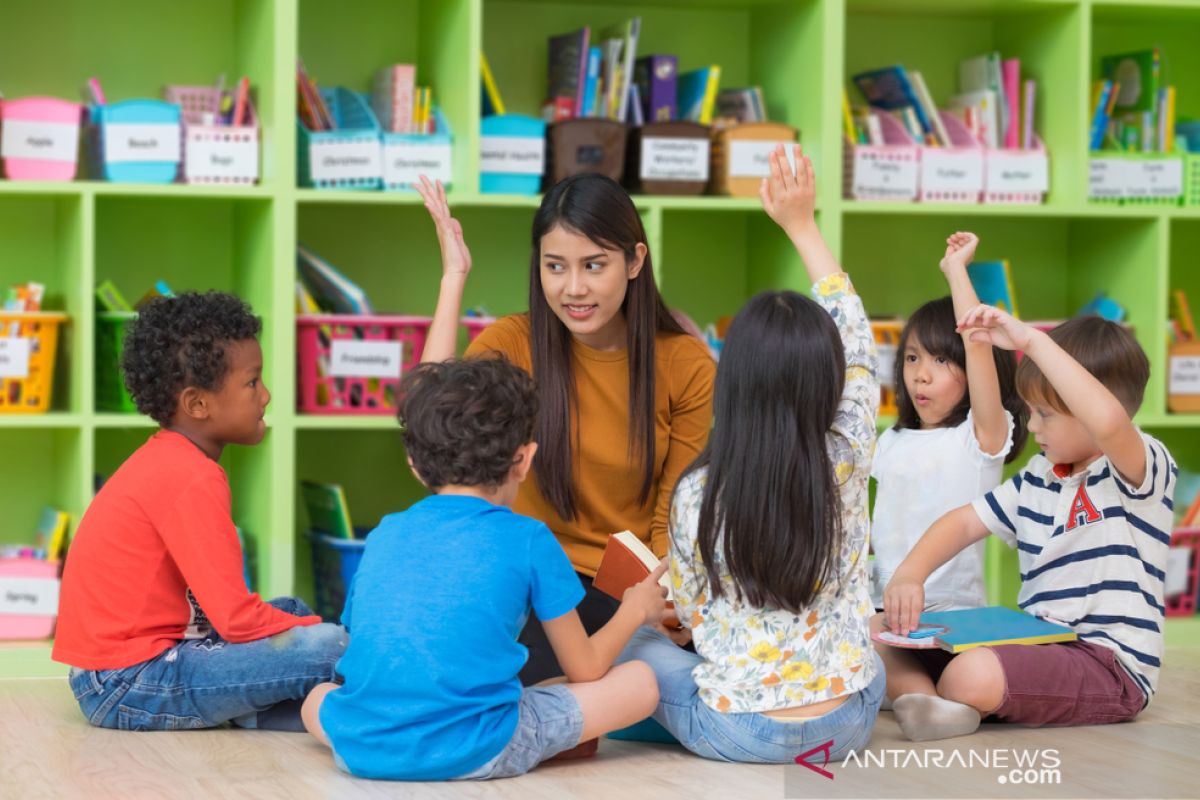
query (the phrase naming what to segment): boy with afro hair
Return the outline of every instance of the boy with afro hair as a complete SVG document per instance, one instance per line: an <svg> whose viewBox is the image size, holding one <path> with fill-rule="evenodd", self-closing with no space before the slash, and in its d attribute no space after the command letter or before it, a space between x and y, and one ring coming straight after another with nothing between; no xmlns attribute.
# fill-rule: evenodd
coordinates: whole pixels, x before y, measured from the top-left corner
<svg viewBox="0 0 1200 800"><path fill-rule="evenodd" d="M279 598L268 603L249 591L243 578L242 553L231 517L231 494L226 474L218 462L226 444L257 445L265 435L264 413L271 396L262 380L263 356L257 338L262 323L239 298L211 291L155 299L142 310L125 339L122 366L126 385L140 411L155 420L161 428L130 456L100 490L82 518L65 566L53 659L71 666L70 685L85 717L95 726L128 730L165 730L214 727L229 721L240 727L301 730L300 702L315 685L331 679L348 638L341 627L323 622L297 598Z"/></svg>

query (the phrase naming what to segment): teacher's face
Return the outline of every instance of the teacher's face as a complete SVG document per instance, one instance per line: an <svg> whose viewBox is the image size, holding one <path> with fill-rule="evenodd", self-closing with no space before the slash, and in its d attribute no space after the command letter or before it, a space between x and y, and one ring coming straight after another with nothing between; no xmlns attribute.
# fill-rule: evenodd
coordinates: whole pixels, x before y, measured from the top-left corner
<svg viewBox="0 0 1200 800"><path fill-rule="evenodd" d="M627 259L621 251L605 249L585 236L557 225L542 237L540 277L543 293L552 311L581 343L598 350L616 350L624 348L626 328L622 307L629 281L639 274L644 263L646 248L644 243L637 243L633 259Z"/></svg>

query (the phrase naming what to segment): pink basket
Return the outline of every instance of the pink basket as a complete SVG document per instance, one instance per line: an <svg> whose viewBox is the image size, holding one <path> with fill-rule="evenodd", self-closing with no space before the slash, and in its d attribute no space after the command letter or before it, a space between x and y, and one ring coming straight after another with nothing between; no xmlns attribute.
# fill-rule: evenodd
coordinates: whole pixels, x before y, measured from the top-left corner
<svg viewBox="0 0 1200 800"><path fill-rule="evenodd" d="M495 323L496 318L492 317L476 316L461 317L460 323L467 329L468 342L472 341L476 338L488 327Z"/></svg>
<svg viewBox="0 0 1200 800"><path fill-rule="evenodd" d="M0 588L6 601L4 608L0 613L0 640L45 639L52 637L56 620L56 611L46 611L50 607L56 610L59 584L59 562L25 557L0 559ZM22 605L37 606L38 610L33 613L20 613Z"/></svg>
<svg viewBox="0 0 1200 800"><path fill-rule="evenodd" d="M245 123L239 126L204 124L206 114L218 115L222 96L215 87L171 85L166 88L166 101L180 105L183 127L180 179L185 183L216 185L250 185L258 182L260 167L259 144L260 135L257 114L248 96Z"/></svg>
<svg viewBox="0 0 1200 800"><path fill-rule="evenodd" d="M79 130L81 118L81 106L76 103L49 97L30 97L3 101L0 105L0 152L3 156L5 175L11 180L71 181L77 172Z"/></svg>
<svg viewBox="0 0 1200 800"><path fill-rule="evenodd" d="M397 407L397 390L401 375L419 362L432 319L427 317L382 315L305 315L297 317L298 405L301 414L383 415L395 413Z"/></svg>
<svg viewBox="0 0 1200 800"><path fill-rule="evenodd" d="M1190 616L1196 614L1198 594L1200 594L1200 528L1179 528L1172 533L1170 544L1172 549L1189 549L1186 588L1181 594L1164 598L1165 616Z"/></svg>

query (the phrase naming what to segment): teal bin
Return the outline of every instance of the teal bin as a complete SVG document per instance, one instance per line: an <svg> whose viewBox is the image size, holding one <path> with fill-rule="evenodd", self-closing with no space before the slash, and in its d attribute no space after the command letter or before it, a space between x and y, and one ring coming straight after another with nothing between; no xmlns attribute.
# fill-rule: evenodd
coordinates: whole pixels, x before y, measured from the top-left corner
<svg viewBox="0 0 1200 800"><path fill-rule="evenodd" d="M314 580L315 610L325 621L339 622L354 575L361 561L366 545L365 538L370 529L355 527L355 539L350 540L331 536L319 530L311 529L306 533L312 548L312 564Z"/></svg>
<svg viewBox="0 0 1200 800"><path fill-rule="evenodd" d="M181 132L181 109L179 105L152 99L134 99L90 108L89 138L91 145L90 171L93 178L116 182L151 183L173 183L178 175L182 153Z"/></svg>
<svg viewBox="0 0 1200 800"><path fill-rule="evenodd" d="M381 129L364 96L343 87L322 90L321 94L336 124L336 129L331 131L311 131L297 118L297 178L300 186L332 190L379 190L382 183Z"/></svg>
<svg viewBox="0 0 1200 800"><path fill-rule="evenodd" d="M535 195L539 193L545 166L546 122L532 117L508 114L485 117L481 124L480 189L481 193L498 193Z"/></svg>

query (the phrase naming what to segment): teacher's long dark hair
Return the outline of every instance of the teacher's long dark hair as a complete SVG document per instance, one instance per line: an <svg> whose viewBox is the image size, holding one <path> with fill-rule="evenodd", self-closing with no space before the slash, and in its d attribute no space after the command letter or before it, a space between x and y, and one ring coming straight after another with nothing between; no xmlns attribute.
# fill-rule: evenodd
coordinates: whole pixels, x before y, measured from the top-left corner
<svg viewBox="0 0 1200 800"><path fill-rule="evenodd" d="M845 379L844 350L831 315L812 300L792 291L760 293L750 300L731 323L719 363L714 392L714 427L705 450L688 471L708 467L698 523L698 546L707 572L713 576L718 546L738 597L757 607L773 606L799 614L836 573L842 539L840 494L826 442L835 418ZM708 581L712 596L721 596L726 589L716 579Z"/></svg>
<svg viewBox="0 0 1200 800"><path fill-rule="evenodd" d="M571 361L571 334L549 307L540 281L541 238L557 225L580 234L604 248L622 252L627 262L636 258L636 245L647 241L641 218L627 192L614 181L597 174L580 174L560 181L546 193L533 221L529 297L533 373L540 394L541 410L535 438L539 446L533 468L541 492L564 520L576 518L574 485L576 440L571 435L571 420L577 409ZM662 302L655 283L651 257L647 251L640 274L630 280L621 309L626 321L630 388L628 450L630 461L640 462L640 502L647 502L655 476L655 338L658 331L685 333Z"/></svg>

